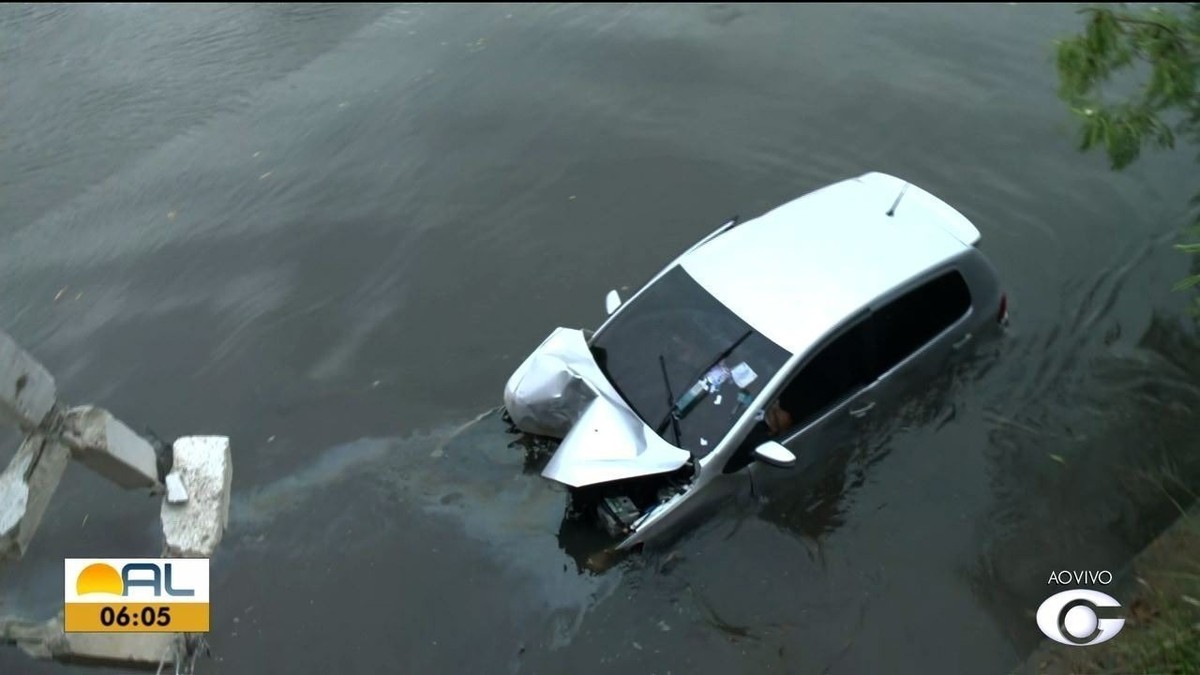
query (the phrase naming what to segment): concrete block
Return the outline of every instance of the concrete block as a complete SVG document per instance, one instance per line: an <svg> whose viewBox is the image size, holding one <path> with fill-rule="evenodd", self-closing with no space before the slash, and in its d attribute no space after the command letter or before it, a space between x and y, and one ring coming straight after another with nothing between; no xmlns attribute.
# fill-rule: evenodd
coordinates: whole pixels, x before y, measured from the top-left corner
<svg viewBox="0 0 1200 675"><path fill-rule="evenodd" d="M69 451L58 443L48 440L39 433L34 433L25 439L5 471L0 474L0 560L15 559L22 557L38 527L54 492L60 482L69 459Z"/></svg>
<svg viewBox="0 0 1200 675"><path fill-rule="evenodd" d="M61 616L47 621L37 622L17 617L0 617L0 642L15 645L34 658L43 659L52 659L51 643L63 635Z"/></svg>
<svg viewBox="0 0 1200 675"><path fill-rule="evenodd" d="M167 557L209 557L219 543L228 524L232 469L229 438L221 436L193 436L177 439L173 445L173 473L178 474L188 494L188 501L177 505L164 500L161 509L161 519L165 540Z"/></svg>
<svg viewBox="0 0 1200 675"><path fill-rule="evenodd" d="M14 424L27 431L40 426L55 405L57 394L54 379L37 360L19 347L7 334L0 332L0 423Z"/></svg>
<svg viewBox="0 0 1200 675"><path fill-rule="evenodd" d="M15 644L29 655L35 658L87 664L150 668L156 668L161 664L172 665L186 653L184 635L176 633L64 633L61 615L46 622L34 622L12 618L0 618L0 639Z"/></svg>
<svg viewBox="0 0 1200 675"><path fill-rule="evenodd" d="M91 406L82 406L66 411L65 420L64 438L71 439L74 458L89 468L125 488L146 488L159 486L156 456L152 445L105 410Z"/></svg>
<svg viewBox="0 0 1200 675"><path fill-rule="evenodd" d="M61 640L51 646L53 657L58 661L98 664L156 666L160 664L174 664L184 648L183 635L176 633L63 633Z"/></svg>

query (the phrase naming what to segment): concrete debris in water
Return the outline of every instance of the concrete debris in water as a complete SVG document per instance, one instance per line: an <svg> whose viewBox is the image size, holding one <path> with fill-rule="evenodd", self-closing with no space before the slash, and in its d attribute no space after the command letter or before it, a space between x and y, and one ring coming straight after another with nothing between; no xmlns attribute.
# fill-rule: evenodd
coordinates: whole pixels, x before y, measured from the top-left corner
<svg viewBox="0 0 1200 675"><path fill-rule="evenodd" d="M58 401L54 380L40 364L0 331L0 423L15 424L26 435L20 447L0 477L0 561L21 559L43 516L71 457L121 487L150 489L153 495L167 486L160 513L167 557L210 557L221 540L228 523L232 470L229 438L222 436L196 436L177 439L169 453L160 441L157 447L100 407L84 406L68 409ZM12 643L36 658L101 665L158 668L173 664L176 673L192 671L196 657L208 649L201 634L161 633L65 633L62 614L42 623L19 617L0 617L0 643ZM128 552L131 557L149 552Z"/></svg>
<svg viewBox="0 0 1200 675"><path fill-rule="evenodd" d="M57 393L53 377L31 356L19 347L7 334L0 332L0 424L13 424L27 432L41 425L55 405Z"/></svg>
<svg viewBox="0 0 1200 675"><path fill-rule="evenodd" d="M69 450L40 433L32 433L25 439L5 471L0 474L0 561L22 557L39 525L52 496L65 470L69 457Z"/></svg>
<svg viewBox="0 0 1200 675"><path fill-rule="evenodd" d="M34 658L112 666L133 665L149 668L179 663L187 652L185 636L174 633L67 633L63 632L62 615L43 622L33 622L16 619L0 618L0 641L12 643Z"/></svg>
<svg viewBox="0 0 1200 675"><path fill-rule="evenodd" d="M167 557L209 557L214 553L227 525L232 471L229 439L220 435L179 438L173 446L173 471L168 477L168 496L163 500L161 514ZM0 617L0 643L13 643L34 658L100 665L157 668L174 665L174 672L191 672L203 641L202 636L176 633L64 633L61 614L46 622L36 622L17 617ZM69 450L32 433L0 479L0 556L8 545L19 558L70 456ZM184 503L171 504L170 493L175 484L186 495ZM31 488L49 482L49 490ZM11 528L16 534L10 537L3 528ZM29 484L19 481L28 474ZM40 457L33 456L40 448Z"/></svg>
<svg viewBox="0 0 1200 675"><path fill-rule="evenodd" d="M152 445L105 410L91 406L81 406L68 411L64 417L65 427L64 435L72 446L74 458L106 478L125 488L150 488L158 485L157 458Z"/></svg>
<svg viewBox="0 0 1200 675"><path fill-rule="evenodd" d="M228 524L230 488L232 472L229 438L219 436L195 436L177 439L173 447L174 460L173 473L178 475L187 491L187 501L179 504L171 503L170 499L164 500L161 509L161 520L166 543L167 555L175 557L209 557L219 543Z"/></svg>

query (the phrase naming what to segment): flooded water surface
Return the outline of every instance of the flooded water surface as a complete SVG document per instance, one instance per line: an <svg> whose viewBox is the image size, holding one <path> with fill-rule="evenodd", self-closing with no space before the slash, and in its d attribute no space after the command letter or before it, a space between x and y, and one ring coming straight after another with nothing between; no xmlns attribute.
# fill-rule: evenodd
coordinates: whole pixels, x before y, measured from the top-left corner
<svg viewBox="0 0 1200 675"><path fill-rule="evenodd" d="M1188 261L1171 249L1195 181L1190 154L1151 155L1122 175L1076 149L1073 123L1055 93L1052 40L1081 25L1071 6L203 6L0 6L0 325L49 366L70 402L96 402L163 437L216 432L233 438L234 490L230 529L213 564L212 672L1006 673L1041 638L1032 615L1053 569L1120 569L1171 519L1170 484L1200 475L1194 440L1200 361L1175 283ZM1010 296L1009 334L859 439L826 474L800 479L794 498L763 500L747 490L695 529L596 574L579 564L580 535L563 526L566 493L538 476L495 412L506 377L555 326L596 327L609 288L635 289L681 250L736 213L747 219L812 189L874 169L901 176L942 197L974 221ZM62 557L152 555L159 550L158 503L72 466L27 558L0 574L0 608L48 618L60 607ZM3 647L0 673L88 672L34 661Z"/></svg>

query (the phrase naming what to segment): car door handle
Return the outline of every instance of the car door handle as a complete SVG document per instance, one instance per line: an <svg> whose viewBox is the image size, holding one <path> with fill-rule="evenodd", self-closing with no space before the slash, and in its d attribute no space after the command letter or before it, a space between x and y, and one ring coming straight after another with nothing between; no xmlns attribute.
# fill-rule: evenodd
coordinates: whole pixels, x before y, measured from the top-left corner
<svg viewBox="0 0 1200 675"><path fill-rule="evenodd" d="M967 334L954 343L953 343L952 347L956 350L962 348L966 344L972 339L973 335L972 333L967 333Z"/></svg>
<svg viewBox="0 0 1200 675"><path fill-rule="evenodd" d="M875 407L875 402L870 402L859 408L850 410L850 415L856 418L862 418Z"/></svg>

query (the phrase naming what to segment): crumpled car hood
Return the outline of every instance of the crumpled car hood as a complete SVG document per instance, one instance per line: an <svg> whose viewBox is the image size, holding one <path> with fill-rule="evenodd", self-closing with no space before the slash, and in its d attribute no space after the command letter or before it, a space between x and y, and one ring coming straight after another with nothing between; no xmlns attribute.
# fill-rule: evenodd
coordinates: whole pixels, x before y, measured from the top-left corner
<svg viewBox="0 0 1200 675"><path fill-rule="evenodd" d="M670 471L680 468L689 460L691 454L664 441L632 411L612 387L595 362L582 331L558 327L514 372L505 387L505 406L515 425L524 432L563 439L542 473L544 477L576 487Z"/></svg>

